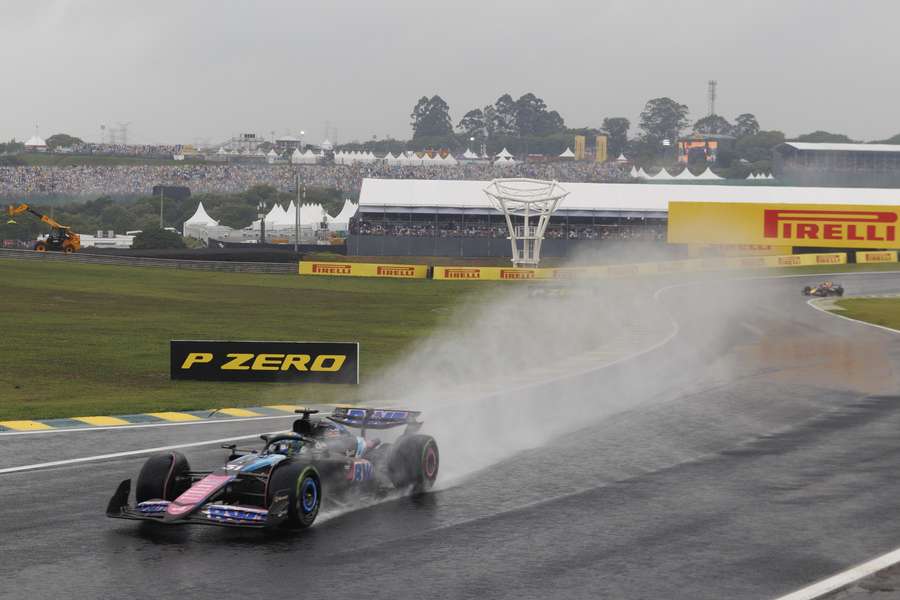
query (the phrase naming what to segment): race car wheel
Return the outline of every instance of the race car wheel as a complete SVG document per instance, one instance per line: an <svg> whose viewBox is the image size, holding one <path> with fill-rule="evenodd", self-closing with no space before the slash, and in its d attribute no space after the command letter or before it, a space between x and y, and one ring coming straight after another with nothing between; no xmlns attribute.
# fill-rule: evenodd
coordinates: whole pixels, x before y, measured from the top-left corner
<svg viewBox="0 0 900 600"><path fill-rule="evenodd" d="M175 452L151 456L144 464L138 476L135 491L137 503L159 499L173 501L190 487L190 479L184 475L190 470L188 462L183 454Z"/></svg>
<svg viewBox="0 0 900 600"><path fill-rule="evenodd" d="M806 296L810 295L811 289L809 286L807 286L803 288L803 295Z"/></svg>
<svg viewBox="0 0 900 600"><path fill-rule="evenodd" d="M402 437L394 444L388 465L388 475L396 488L411 488L413 493L421 493L431 488L437 477L439 466L439 450L436 442L432 436L417 434Z"/></svg>
<svg viewBox="0 0 900 600"><path fill-rule="evenodd" d="M298 464L288 464L276 468L268 483L267 498L267 505L271 505L274 494L283 490L288 490L288 514L284 523L285 527L295 529L308 528L314 523L322 503L322 489L320 477L316 469L310 465Z"/></svg>
<svg viewBox="0 0 900 600"><path fill-rule="evenodd" d="M837 296L842 297L844 293L844 290L841 288L836 291Z"/></svg>
<svg viewBox="0 0 900 600"><path fill-rule="evenodd" d="M41 242L37 242L34 247L34 250L38 252L43 252L47 251L47 247L45 243Z"/></svg>

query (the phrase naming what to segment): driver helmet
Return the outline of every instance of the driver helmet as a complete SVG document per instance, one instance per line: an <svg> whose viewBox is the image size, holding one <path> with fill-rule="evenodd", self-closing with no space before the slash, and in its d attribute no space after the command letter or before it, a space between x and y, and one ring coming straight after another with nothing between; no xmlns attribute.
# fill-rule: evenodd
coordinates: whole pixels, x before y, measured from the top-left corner
<svg viewBox="0 0 900 600"><path fill-rule="evenodd" d="M270 449L271 453L279 454L290 457L300 453L302 449L303 445L301 440L284 439L275 443Z"/></svg>

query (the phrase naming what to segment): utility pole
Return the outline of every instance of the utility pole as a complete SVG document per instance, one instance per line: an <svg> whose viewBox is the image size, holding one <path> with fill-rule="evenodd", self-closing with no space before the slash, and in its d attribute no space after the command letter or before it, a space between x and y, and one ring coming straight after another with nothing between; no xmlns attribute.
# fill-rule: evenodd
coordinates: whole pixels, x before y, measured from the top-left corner
<svg viewBox="0 0 900 600"><path fill-rule="evenodd" d="M160 223L159 227L161 230L164 229L163 204L164 200L164 188L161 184L160 187Z"/></svg>
<svg viewBox="0 0 900 600"><path fill-rule="evenodd" d="M294 250L295 254L299 254L299 242L300 222L299 218L300 212L300 199L301 197L300 180L299 170L296 174L297 200L295 214L295 237Z"/></svg>

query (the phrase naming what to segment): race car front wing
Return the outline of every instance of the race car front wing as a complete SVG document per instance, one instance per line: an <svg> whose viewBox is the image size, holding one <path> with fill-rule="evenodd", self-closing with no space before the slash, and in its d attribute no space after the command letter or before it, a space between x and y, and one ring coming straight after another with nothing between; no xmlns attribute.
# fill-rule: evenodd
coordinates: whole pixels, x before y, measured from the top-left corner
<svg viewBox="0 0 900 600"><path fill-rule="evenodd" d="M128 504L131 488L131 479L126 479L120 483L108 504L106 513L108 517L115 518L156 522L168 525L195 524L247 528L266 528L278 526L288 517L289 490L280 490L274 493L272 501L268 508L264 508L225 504L218 502L205 502L184 516L175 519L166 517L170 502L166 500L152 500L139 503L134 506Z"/></svg>

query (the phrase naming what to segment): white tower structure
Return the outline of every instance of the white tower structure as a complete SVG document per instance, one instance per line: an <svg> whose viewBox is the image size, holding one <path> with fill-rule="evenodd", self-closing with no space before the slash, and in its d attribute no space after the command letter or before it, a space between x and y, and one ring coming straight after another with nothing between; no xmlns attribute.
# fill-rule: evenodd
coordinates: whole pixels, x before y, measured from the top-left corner
<svg viewBox="0 0 900 600"><path fill-rule="evenodd" d="M520 178L495 179L484 190L495 208L504 214L508 227L512 253L512 262L515 267L525 266L536 267L540 260L540 251L547 225L552 214L569 192L556 181L548 181ZM514 220L522 223L515 225Z"/></svg>

